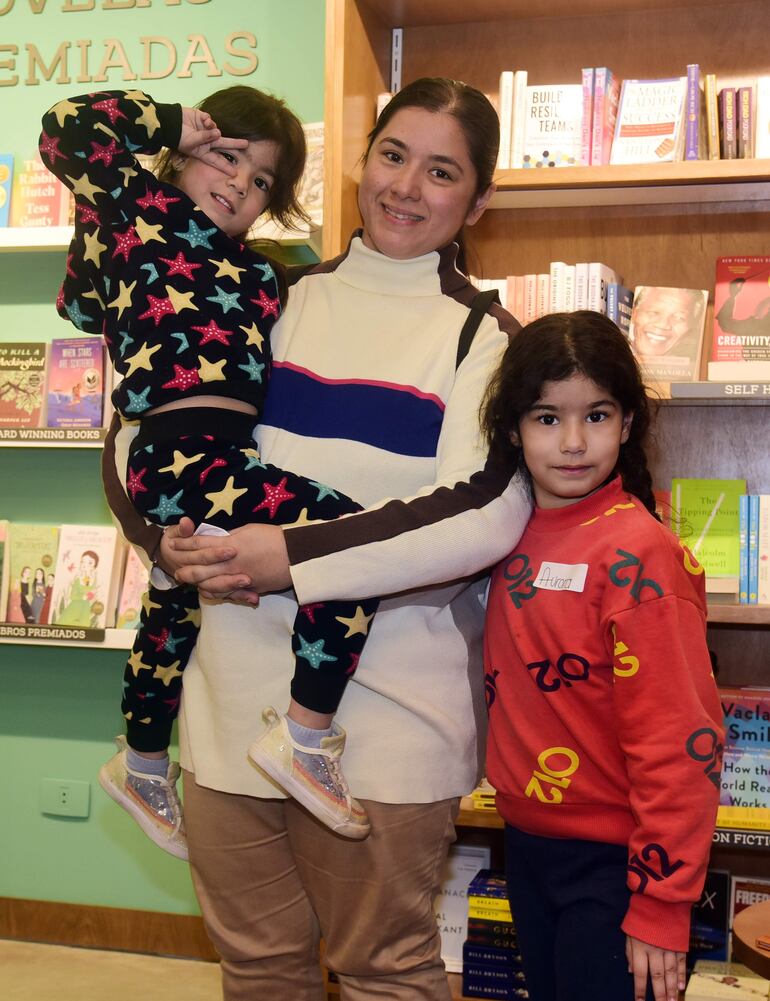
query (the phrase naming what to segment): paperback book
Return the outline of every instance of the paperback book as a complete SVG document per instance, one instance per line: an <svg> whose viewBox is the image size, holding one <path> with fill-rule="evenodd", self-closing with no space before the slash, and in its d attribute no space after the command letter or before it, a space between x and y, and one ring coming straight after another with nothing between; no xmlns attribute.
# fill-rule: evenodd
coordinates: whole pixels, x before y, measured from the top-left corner
<svg viewBox="0 0 770 1001"><path fill-rule="evenodd" d="M102 629L113 625L121 567L121 546L116 527L99 525L61 525L60 541L55 573L51 622L58 625L77 626L92 629Z"/></svg>
<svg viewBox="0 0 770 1001"><path fill-rule="evenodd" d="M139 625L143 594L148 590L149 572L133 547L129 546L127 551L116 616L116 627L120 629L137 629Z"/></svg>
<svg viewBox="0 0 770 1001"><path fill-rule="evenodd" d="M523 166L527 168L576 166L582 163L583 88L581 84L569 85L526 86L524 136Z"/></svg>
<svg viewBox="0 0 770 1001"><path fill-rule="evenodd" d="M37 154L31 157L25 158L17 165L13 176L11 206L11 225L17 227L51 227L68 225L70 216L70 192L59 180L52 175Z"/></svg>
<svg viewBox="0 0 770 1001"><path fill-rule="evenodd" d="M8 599L9 557L8 545L9 523L6 519L0 519L0 622L6 622L6 611Z"/></svg>
<svg viewBox="0 0 770 1001"><path fill-rule="evenodd" d="M56 525L22 523L14 522L9 526L7 547L9 555L8 584L8 595L5 620L12 623L43 624L49 621L50 598L48 588L52 586L57 553L59 530Z"/></svg>
<svg viewBox="0 0 770 1001"><path fill-rule="evenodd" d="M617 117L621 85L620 79L607 67L597 67L594 71L594 83L591 137L591 163L596 166L609 164Z"/></svg>
<svg viewBox="0 0 770 1001"><path fill-rule="evenodd" d="M635 354L646 378L668 382L681 382L698 379L700 372L708 294L707 290L665 287L637 286L634 291L633 306L630 319L629 336Z"/></svg>
<svg viewBox="0 0 770 1001"><path fill-rule="evenodd" d="M46 422L48 427L101 427L103 414L104 374L104 349L100 340L92 338L79 338L55 339L51 342L47 376L47 417Z"/></svg>
<svg viewBox="0 0 770 1001"><path fill-rule="evenodd" d="M724 753L721 776L718 826L733 828L770 830L770 688L720 688L720 696L725 730Z"/></svg>
<svg viewBox="0 0 770 1001"><path fill-rule="evenodd" d="M704 568L706 575L706 590L713 584L720 590L720 582L733 586L736 598L738 593L739 569L739 497L746 492L746 481L741 479L706 479L674 478L672 482L672 529Z"/></svg>
<svg viewBox="0 0 770 1001"><path fill-rule="evenodd" d="M622 84L616 124L610 160L610 164L634 164L670 162L682 159L684 148L684 119L687 79L685 76L665 79L625 79Z"/></svg>
<svg viewBox="0 0 770 1001"><path fill-rule="evenodd" d="M8 154L0 153L0 227L8 226L9 222L14 160L12 154Z"/></svg>
<svg viewBox="0 0 770 1001"><path fill-rule="evenodd" d="M708 365L708 379L716 381L770 381L770 255L721 257L717 261L716 268L713 333L711 359Z"/></svg>
<svg viewBox="0 0 770 1001"><path fill-rule="evenodd" d="M47 347L44 343L32 342L0 343L0 427L39 427L43 422Z"/></svg>
<svg viewBox="0 0 770 1001"><path fill-rule="evenodd" d="M622 284L610 282L607 286L607 316L616 324L627 338L630 334L630 327L634 297L634 292Z"/></svg>

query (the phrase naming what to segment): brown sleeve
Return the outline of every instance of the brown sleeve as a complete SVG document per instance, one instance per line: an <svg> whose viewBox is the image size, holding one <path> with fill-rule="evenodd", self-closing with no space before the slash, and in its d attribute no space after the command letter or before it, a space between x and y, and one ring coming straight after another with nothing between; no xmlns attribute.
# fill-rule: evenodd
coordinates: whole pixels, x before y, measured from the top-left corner
<svg viewBox="0 0 770 1001"><path fill-rule="evenodd" d="M162 529L154 525L148 525L132 505L117 471L115 457L115 439L121 428L120 417L114 414L104 444L101 468L103 486L109 507L117 520L126 539L146 552L151 561L154 561L163 534Z"/></svg>

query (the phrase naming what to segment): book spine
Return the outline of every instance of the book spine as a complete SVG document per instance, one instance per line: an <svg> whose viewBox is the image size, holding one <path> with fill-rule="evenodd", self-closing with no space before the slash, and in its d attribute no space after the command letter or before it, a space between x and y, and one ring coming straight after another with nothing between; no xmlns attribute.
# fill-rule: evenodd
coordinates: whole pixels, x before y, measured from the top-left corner
<svg viewBox="0 0 770 1001"><path fill-rule="evenodd" d="M531 323L537 316L537 275L533 274L528 274L524 276L524 308L523 323Z"/></svg>
<svg viewBox="0 0 770 1001"><path fill-rule="evenodd" d="M720 92L719 96L720 100L721 150L721 158L726 159L732 159L737 157L737 143L735 106L736 92L734 87L725 87Z"/></svg>
<svg viewBox="0 0 770 1001"><path fill-rule="evenodd" d="M513 71L502 71L499 78L498 109L500 128L500 141L497 164L498 170L508 170L511 165L512 128L513 110L513 88L514 76Z"/></svg>
<svg viewBox="0 0 770 1001"><path fill-rule="evenodd" d="M594 84L595 72L594 68L582 68L583 108L581 132L581 164L586 167L592 164L592 138L593 116Z"/></svg>
<svg viewBox="0 0 770 1001"><path fill-rule="evenodd" d="M568 312L574 311L575 307L575 297L576 269L575 265L566 265L564 272L564 310Z"/></svg>
<svg viewBox="0 0 770 1001"><path fill-rule="evenodd" d="M715 74L705 74L705 83L706 125L706 143L708 159L720 159L720 145L717 83Z"/></svg>
<svg viewBox="0 0 770 1001"><path fill-rule="evenodd" d="M619 105L621 82L612 72L608 70L608 83L605 98L605 118L602 142L602 164L610 163L611 151Z"/></svg>
<svg viewBox="0 0 770 1001"><path fill-rule="evenodd" d="M514 75L513 96L512 141L510 167L514 169L523 167L524 146L526 131L526 94L528 75L527 70L516 70Z"/></svg>
<svg viewBox="0 0 770 1001"><path fill-rule="evenodd" d="M748 604L749 561L748 542L749 508L749 495L740 495L739 500L739 604Z"/></svg>
<svg viewBox="0 0 770 1001"><path fill-rule="evenodd" d="M700 109L701 105L700 96L701 92L700 71L699 64L688 64L687 71L686 116L685 147L684 160L698 160L700 156L699 142L700 132Z"/></svg>
<svg viewBox="0 0 770 1001"><path fill-rule="evenodd" d="M0 154L0 227L5 227L9 225L12 184L14 161L12 154Z"/></svg>
<svg viewBox="0 0 770 1001"><path fill-rule="evenodd" d="M759 495L749 495L748 552L748 604L758 604L758 544L759 522Z"/></svg>
<svg viewBox="0 0 770 1001"><path fill-rule="evenodd" d="M489 965L511 967L521 969L521 956L517 949L509 949L480 946L466 941L463 946L463 961L468 964Z"/></svg>
<svg viewBox="0 0 770 1001"><path fill-rule="evenodd" d="M565 311L565 275L566 263L557 261L550 264L550 285L548 305L548 312L553 313Z"/></svg>
<svg viewBox="0 0 770 1001"><path fill-rule="evenodd" d="M467 897L469 907L471 906L493 910L505 916L504 920L511 921L511 914L510 905L507 895L501 896L473 893L469 893Z"/></svg>
<svg viewBox="0 0 770 1001"><path fill-rule="evenodd" d="M757 603L761 605L770 605L770 494L759 495L759 519L757 553L758 571L757 594Z"/></svg>
<svg viewBox="0 0 770 1001"><path fill-rule="evenodd" d="M594 70L594 93L591 138L591 162L595 165L600 165L604 163L602 156L603 147L602 143L605 124L605 110L607 94L607 77L608 71L606 67L599 67Z"/></svg>
<svg viewBox="0 0 770 1001"><path fill-rule="evenodd" d="M609 283L607 286L607 317L617 324L619 316L618 307L618 283Z"/></svg>
<svg viewBox="0 0 770 1001"><path fill-rule="evenodd" d="M736 96L737 131L737 158L754 158L754 145L753 138L754 132L752 87L747 86L738 88Z"/></svg>
<svg viewBox="0 0 770 1001"><path fill-rule="evenodd" d="M754 93L754 120L753 141L754 154L756 158L770 158L770 75L761 75L756 78L756 89Z"/></svg>
<svg viewBox="0 0 770 1001"><path fill-rule="evenodd" d="M538 274L537 277L536 319L547 313L550 294L550 274Z"/></svg>
<svg viewBox="0 0 770 1001"><path fill-rule="evenodd" d="M469 902L468 909L468 917L489 921L497 922L501 924L512 924L512 919L510 909L506 911L493 907L479 905Z"/></svg>

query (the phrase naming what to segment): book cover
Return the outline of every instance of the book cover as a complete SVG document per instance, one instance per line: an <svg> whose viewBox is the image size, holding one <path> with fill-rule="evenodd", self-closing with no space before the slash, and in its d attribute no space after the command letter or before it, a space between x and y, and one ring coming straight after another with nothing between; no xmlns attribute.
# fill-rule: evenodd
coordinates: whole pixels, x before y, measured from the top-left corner
<svg viewBox="0 0 770 1001"><path fill-rule="evenodd" d="M690 938L686 965L691 968L700 959L723 961L728 958L729 927L731 889L730 884L730 873L724 870L708 869L706 875L704 886L700 899L692 908Z"/></svg>
<svg viewBox="0 0 770 1001"><path fill-rule="evenodd" d="M616 124L610 160L610 164L630 164L671 162L682 158L684 143L684 110L687 82L686 76L662 79L625 79L622 84Z"/></svg>
<svg viewBox="0 0 770 1001"><path fill-rule="evenodd" d="M703 567L708 578L733 577L737 580L739 572L739 496L746 493L746 481L741 479L706 479L674 478L672 482L672 502L673 530Z"/></svg>
<svg viewBox="0 0 770 1001"><path fill-rule="evenodd" d="M736 89L732 87L723 87L719 93L720 139L720 153L722 159L732 159L737 157L736 105Z"/></svg>
<svg viewBox="0 0 770 1001"><path fill-rule="evenodd" d="M749 495L748 502L748 604L758 604L759 540L759 495Z"/></svg>
<svg viewBox="0 0 770 1001"><path fill-rule="evenodd" d="M524 168L550 168L581 165L581 142L583 106L583 84L555 85L527 86L526 93L523 160Z"/></svg>
<svg viewBox="0 0 770 1001"><path fill-rule="evenodd" d="M48 427L102 427L104 388L104 347L99 339L83 338L52 339L47 369L47 411L46 422Z"/></svg>
<svg viewBox="0 0 770 1001"><path fill-rule="evenodd" d="M14 159L12 154L0 153L0 227L5 227L9 225Z"/></svg>
<svg viewBox="0 0 770 1001"><path fill-rule="evenodd" d="M717 82L715 74L705 74L705 86L706 150L707 158L711 160L720 159L720 144Z"/></svg>
<svg viewBox="0 0 770 1001"><path fill-rule="evenodd" d="M597 311L606 315L607 309L607 288L610 283L622 284L623 278L610 267L600 262L588 262L587 299L586 309Z"/></svg>
<svg viewBox="0 0 770 1001"><path fill-rule="evenodd" d="M718 257L716 264L713 329L711 357L708 367L708 378L717 381L770 381L770 255Z"/></svg>
<svg viewBox="0 0 770 1001"><path fill-rule="evenodd" d="M740 495L739 500L739 604L748 604L749 568L748 534L749 518L749 495Z"/></svg>
<svg viewBox="0 0 770 1001"><path fill-rule="evenodd" d="M13 177L11 204L11 225L18 227L40 227L63 226L68 225L70 212L70 192L60 181L51 174L38 155L36 154L17 162Z"/></svg>
<svg viewBox="0 0 770 1001"><path fill-rule="evenodd" d="M583 96L583 103L581 133L581 164L586 167L592 164L592 136L595 78L595 69L590 67L581 69Z"/></svg>
<svg viewBox="0 0 770 1001"><path fill-rule="evenodd" d="M699 377L700 372L708 294L708 290L665 287L637 286L634 291L633 306L630 319L629 337L645 377L655 380L668 382L693 380Z"/></svg>
<svg viewBox="0 0 770 1001"><path fill-rule="evenodd" d="M770 983L740 963L699 960L695 965L685 993L685 1001L714 1001L714 999L732 999L736 1001L765 1001Z"/></svg>
<svg viewBox="0 0 770 1001"><path fill-rule="evenodd" d="M467 893L468 885L479 870L490 865L490 846L474 846L461 844L451 847L445 865L441 888L434 902L434 909L441 936L441 954L448 972L461 972L463 964L462 950L467 930Z"/></svg>
<svg viewBox="0 0 770 1001"><path fill-rule="evenodd" d="M9 556L9 570L8 597L5 618L6 622L33 624L45 622L46 606L46 588L54 583L51 579L56 563L59 529L53 525L12 522L9 526L7 548Z"/></svg>
<svg viewBox="0 0 770 1001"><path fill-rule="evenodd" d="M129 546L127 550L116 615L116 627L120 629L138 629L142 604L142 598L148 587L149 575L148 569L142 561L133 547Z"/></svg>
<svg viewBox="0 0 770 1001"><path fill-rule="evenodd" d="M40 427L44 412L44 394L47 352L47 344L36 342L10 342L0 344L0 427Z"/></svg>
<svg viewBox="0 0 770 1001"><path fill-rule="evenodd" d="M51 620L53 624L99 629L113 625L121 566L121 546L116 527L100 525L62 525L60 529L59 551L56 563Z"/></svg>
<svg viewBox="0 0 770 1001"><path fill-rule="evenodd" d="M633 290L619 283L610 283L607 287L607 315L619 328L625 336L629 337L634 294Z"/></svg>
<svg viewBox="0 0 770 1001"><path fill-rule="evenodd" d="M759 75L756 81L754 128L754 154L756 158L770 158L770 75Z"/></svg>
<svg viewBox="0 0 770 1001"><path fill-rule="evenodd" d="M704 87L699 64L688 64L687 71L685 145L684 160L698 160L704 157Z"/></svg>
<svg viewBox="0 0 770 1001"><path fill-rule="evenodd" d="M609 163L617 118L621 85L619 78L608 67L599 67L595 69L594 88L594 101L591 131L591 162L595 165L605 165Z"/></svg>
<svg viewBox="0 0 770 1001"><path fill-rule="evenodd" d="M737 88L736 95L737 139L737 158L754 158L754 124L753 101L753 89L749 85Z"/></svg>
<svg viewBox="0 0 770 1001"><path fill-rule="evenodd" d="M770 605L770 494L761 494L759 498L757 556L757 604L762 605Z"/></svg>
<svg viewBox="0 0 770 1001"><path fill-rule="evenodd" d="M9 524L8 520L0 519L0 622L6 622L6 611L8 600L9 568L8 535L9 533Z"/></svg>
<svg viewBox="0 0 770 1001"><path fill-rule="evenodd" d="M770 689L758 687L720 688L720 699L725 729L724 754L721 775L718 826L734 828L770 830Z"/></svg>

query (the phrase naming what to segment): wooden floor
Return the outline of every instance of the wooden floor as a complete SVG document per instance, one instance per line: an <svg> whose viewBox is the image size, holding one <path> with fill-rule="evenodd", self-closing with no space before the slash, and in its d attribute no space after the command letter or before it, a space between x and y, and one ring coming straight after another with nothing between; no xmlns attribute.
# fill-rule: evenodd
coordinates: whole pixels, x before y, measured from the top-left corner
<svg viewBox="0 0 770 1001"><path fill-rule="evenodd" d="M147 1001L222 1001L218 964L201 961L164 958L124 952L77 948L0 939L0 1000L5 1001L108 1001L135 997Z"/></svg>

